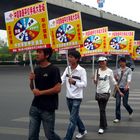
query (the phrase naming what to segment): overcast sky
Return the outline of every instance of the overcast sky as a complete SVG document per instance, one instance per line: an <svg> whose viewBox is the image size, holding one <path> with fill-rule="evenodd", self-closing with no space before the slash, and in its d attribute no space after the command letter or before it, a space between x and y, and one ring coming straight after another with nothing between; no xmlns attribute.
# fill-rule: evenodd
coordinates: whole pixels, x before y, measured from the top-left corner
<svg viewBox="0 0 140 140"><path fill-rule="evenodd" d="M110 12L114 14L116 14L123 17L130 19L134 21L140 22L140 13L139 15L140 11L139 13L140 5L140 0L105 0L104 7L103 6L102 10ZM96 8L98 8L97 0L74 0L80 2L80 3L84 3L92 6Z"/></svg>

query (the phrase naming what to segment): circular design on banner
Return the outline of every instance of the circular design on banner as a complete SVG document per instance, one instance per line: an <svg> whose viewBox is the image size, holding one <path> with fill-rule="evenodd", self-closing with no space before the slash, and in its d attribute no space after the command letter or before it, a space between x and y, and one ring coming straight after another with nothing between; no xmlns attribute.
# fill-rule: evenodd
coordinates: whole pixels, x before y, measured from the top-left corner
<svg viewBox="0 0 140 140"><path fill-rule="evenodd" d="M115 49L118 50L123 49L127 46L128 42L125 38L118 36L113 38L110 40L110 46Z"/></svg>
<svg viewBox="0 0 140 140"><path fill-rule="evenodd" d="M56 32L56 37L59 42L66 43L71 41L72 39L73 41L73 37L74 38L76 34L76 30L75 29L72 25L68 24L61 24L63 25L59 26Z"/></svg>
<svg viewBox="0 0 140 140"><path fill-rule="evenodd" d="M94 36L89 36L89 37L85 39L84 43L84 47L89 50L94 50L100 47L102 43L102 38L101 40L100 36L92 35Z"/></svg>
<svg viewBox="0 0 140 140"><path fill-rule="evenodd" d="M23 18L17 21L14 27L14 34L17 39L21 41L26 41L24 42L29 41L30 41L37 37L38 33L39 35L40 30L40 26L38 22L34 19L32 18L26 17L24 18Z"/></svg>
<svg viewBox="0 0 140 140"><path fill-rule="evenodd" d="M140 47L139 45L136 49L136 54L139 55L140 55Z"/></svg>

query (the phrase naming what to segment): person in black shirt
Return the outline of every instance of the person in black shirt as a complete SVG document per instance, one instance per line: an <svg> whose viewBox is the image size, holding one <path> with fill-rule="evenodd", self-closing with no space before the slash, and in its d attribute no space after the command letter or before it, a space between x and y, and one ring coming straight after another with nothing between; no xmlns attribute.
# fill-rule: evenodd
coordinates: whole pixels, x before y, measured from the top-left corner
<svg viewBox="0 0 140 140"><path fill-rule="evenodd" d="M50 63L50 61L49 61L52 54L52 48L48 48L44 49L41 49L37 50L36 59L39 65L34 69L34 73L31 72L29 76L30 82L30 87L34 95L34 99L33 99L31 107L29 113L30 117L29 130L29 136L28 140L39 140L39 135L41 122L42 122L46 138L49 140L60 140L60 137L54 132L55 118L55 110L58 109L58 94L61 90L61 81L60 72L58 68ZM35 86L34 88L33 80L35 80Z"/></svg>

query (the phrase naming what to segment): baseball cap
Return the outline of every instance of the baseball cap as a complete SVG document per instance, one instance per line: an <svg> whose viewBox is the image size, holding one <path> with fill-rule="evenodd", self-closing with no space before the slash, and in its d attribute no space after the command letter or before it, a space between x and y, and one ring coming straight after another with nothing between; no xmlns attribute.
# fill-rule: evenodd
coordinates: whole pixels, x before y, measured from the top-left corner
<svg viewBox="0 0 140 140"><path fill-rule="evenodd" d="M98 62L101 61L107 61L107 58L103 56L101 56L100 58L99 56Z"/></svg>

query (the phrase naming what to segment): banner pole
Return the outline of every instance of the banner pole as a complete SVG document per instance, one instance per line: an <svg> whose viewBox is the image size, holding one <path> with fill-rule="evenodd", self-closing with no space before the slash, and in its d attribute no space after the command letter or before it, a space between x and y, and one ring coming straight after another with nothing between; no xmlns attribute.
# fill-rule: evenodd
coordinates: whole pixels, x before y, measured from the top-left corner
<svg viewBox="0 0 140 140"><path fill-rule="evenodd" d="M94 62L95 58L96 57L92 56L92 74L94 74L94 68L95 70L94 66Z"/></svg>
<svg viewBox="0 0 140 140"><path fill-rule="evenodd" d="M118 54L116 57L116 70L118 67Z"/></svg>
<svg viewBox="0 0 140 140"><path fill-rule="evenodd" d="M31 51L29 49L29 56L30 64L31 72L35 73L34 72L32 60ZM33 82L33 88L36 88L34 79Z"/></svg>
<svg viewBox="0 0 140 140"><path fill-rule="evenodd" d="M70 65L69 64L68 55L68 51L67 49L66 54L67 63L68 69L68 73L70 77L71 74Z"/></svg>

